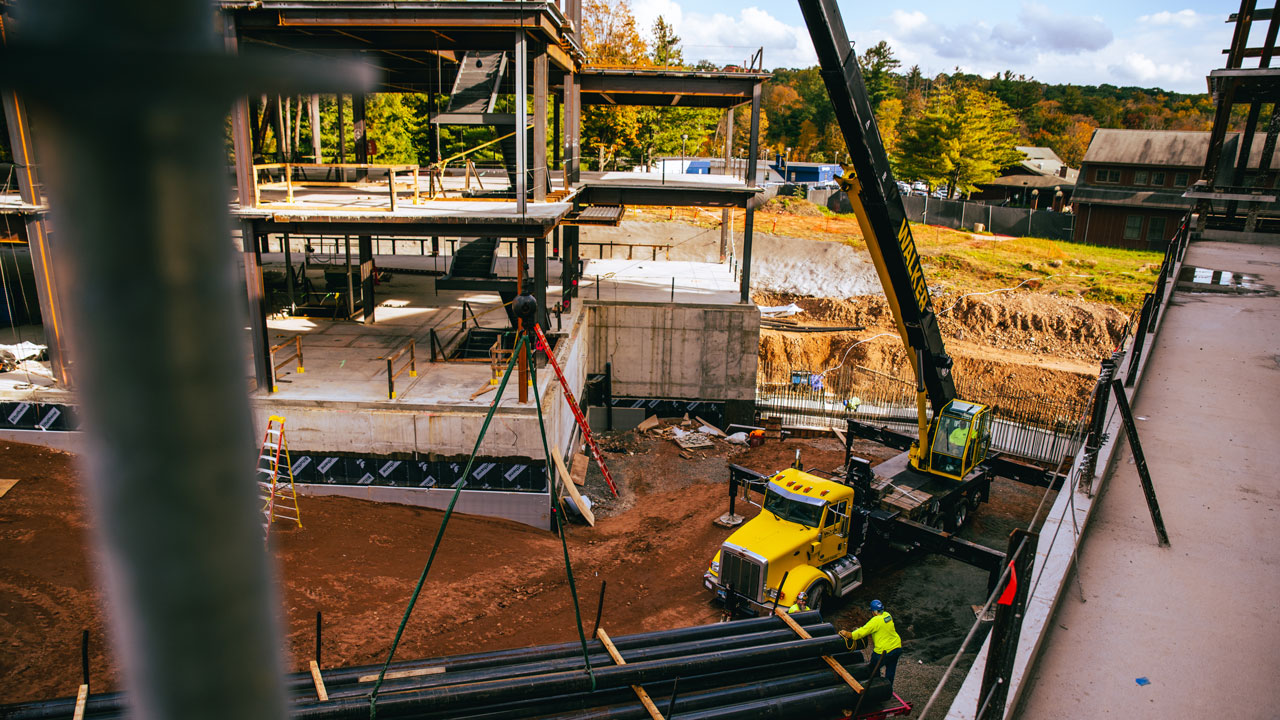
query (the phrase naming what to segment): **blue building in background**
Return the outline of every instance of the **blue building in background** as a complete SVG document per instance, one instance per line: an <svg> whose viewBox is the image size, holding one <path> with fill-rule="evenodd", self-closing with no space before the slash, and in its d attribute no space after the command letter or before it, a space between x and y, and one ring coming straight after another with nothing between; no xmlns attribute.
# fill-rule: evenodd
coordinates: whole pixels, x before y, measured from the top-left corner
<svg viewBox="0 0 1280 720"><path fill-rule="evenodd" d="M836 163L776 162L770 166L782 176L784 182L805 183L820 183L833 182L842 172L841 166Z"/></svg>

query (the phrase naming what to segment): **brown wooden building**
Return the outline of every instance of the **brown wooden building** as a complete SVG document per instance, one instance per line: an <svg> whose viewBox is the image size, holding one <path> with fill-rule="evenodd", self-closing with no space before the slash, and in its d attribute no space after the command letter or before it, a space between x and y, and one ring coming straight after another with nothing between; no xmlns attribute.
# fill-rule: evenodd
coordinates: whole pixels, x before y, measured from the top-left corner
<svg viewBox="0 0 1280 720"><path fill-rule="evenodd" d="M1074 196L1075 241L1109 246L1163 250L1192 204L1183 195L1201 176L1209 146L1210 132L1099 129L1095 132L1083 161ZM1260 138L1253 146L1248 168L1258 168L1263 145ZM1276 173L1273 169L1263 181L1263 187L1275 187Z"/></svg>
<svg viewBox="0 0 1280 720"><path fill-rule="evenodd" d="M1002 172L1001 176L988 183L980 184L968 199L996 205L1003 205L1060 211L1071 202L1079 171L1068 167L1049 147L1019 146L1015 148L1024 154L1024 160Z"/></svg>

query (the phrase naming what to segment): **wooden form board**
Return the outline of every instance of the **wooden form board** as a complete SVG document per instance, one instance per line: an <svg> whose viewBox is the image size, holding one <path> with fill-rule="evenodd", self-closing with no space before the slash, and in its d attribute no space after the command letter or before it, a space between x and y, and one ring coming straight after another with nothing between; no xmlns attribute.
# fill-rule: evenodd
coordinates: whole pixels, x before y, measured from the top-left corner
<svg viewBox="0 0 1280 720"><path fill-rule="evenodd" d="M585 486L585 478L588 471L590 460L588 456L582 453L576 453L573 458L572 462L571 473L573 483L579 486Z"/></svg>
<svg viewBox="0 0 1280 720"><path fill-rule="evenodd" d="M327 702L329 698L327 692L318 663L312 659L309 664L310 673L312 678L318 700Z"/></svg>
<svg viewBox="0 0 1280 720"><path fill-rule="evenodd" d="M631 685L631 687L649 714L652 720L665 720L645 689L639 685ZM601 642L617 665L625 665L626 663L603 628L597 628L597 637Z"/></svg>
<svg viewBox="0 0 1280 720"><path fill-rule="evenodd" d="M445 667L441 666L436 666L407 670L393 671L386 673L384 680L390 680L424 676L428 675L441 674L445 673ZM375 682L378 678L378 673L362 676L357 679L357 683Z"/></svg>
<svg viewBox="0 0 1280 720"><path fill-rule="evenodd" d="M595 527L595 518L589 507L578 491L566 467L560 452L557 447L551 447L551 453L556 469L561 478L561 486L568 494L590 526Z"/></svg>
<svg viewBox="0 0 1280 720"><path fill-rule="evenodd" d="M89 688L88 684L81 684L78 690L76 702L73 713L73 720L83 720L86 710Z"/></svg>
<svg viewBox="0 0 1280 720"><path fill-rule="evenodd" d="M17 479L0 479L0 497L2 497L13 487L20 481Z"/></svg>
<svg viewBox="0 0 1280 720"><path fill-rule="evenodd" d="M841 664L830 656L823 655L822 659L829 665L836 675L846 682L856 693L861 694L863 690L863 686L855 680ZM774 613L779 617L799 636L803 639L811 639L811 635L782 609L775 608Z"/></svg>

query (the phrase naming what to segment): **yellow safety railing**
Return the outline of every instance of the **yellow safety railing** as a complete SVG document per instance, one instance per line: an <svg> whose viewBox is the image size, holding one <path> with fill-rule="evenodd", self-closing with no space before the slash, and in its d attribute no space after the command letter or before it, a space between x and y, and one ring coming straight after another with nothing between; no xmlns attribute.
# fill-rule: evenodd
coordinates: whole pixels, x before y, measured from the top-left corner
<svg viewBox="0 0 1280 720"><path fill-rule="evenodd" d="M296 370L299 374L304 373L303 358L301 343L301 336L297 335L292 339L271 347L269 351L269 357L272 368L271 375L272 382L271 387L271 392L277 392L277 371L295 358L297 362ZM292 354L277 362L275 353L293 344L294 349Z"/></svg>
<svg viewBox="0 0 1280 720"><path fill-rule="evenodd" d="M407 369L410 377L417 377L415 341L411 338L408 342L386 358L388 381L388 399L395 399L397 395L395 388L395 379ZM401 365L399 369L394 368L396 361L407 353L408 361Z"/></svg>

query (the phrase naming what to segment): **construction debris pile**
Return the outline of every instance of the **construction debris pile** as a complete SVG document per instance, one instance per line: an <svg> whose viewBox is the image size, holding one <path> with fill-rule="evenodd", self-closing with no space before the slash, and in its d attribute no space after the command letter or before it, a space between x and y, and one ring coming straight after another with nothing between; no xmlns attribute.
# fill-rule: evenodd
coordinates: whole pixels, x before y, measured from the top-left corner
<svg viewBox="0 0 1280 720"><path fill-rule="evenodd" d="M836 717L856 709L862 714L901 705L881 679L867 684L860 696L822 658L830 655L855 678L865 681L870 671L860 653L848 653L843 638L815 611L790 616L812 638L802 638L777 616L609 638L602 630L587 646L592 673L585 672L582 645L570 643L393 663L376 700L378 718L468 719L553 717L614 720L677 716L684 720L750 717ZM381 666L366 666L290 674L290 718L369 718L369 693ZM73 716L76 698L0 707L0 719L29 720ZM120 692L90 696L84 718L115 718L128 714L127 698Z"/></svg>

